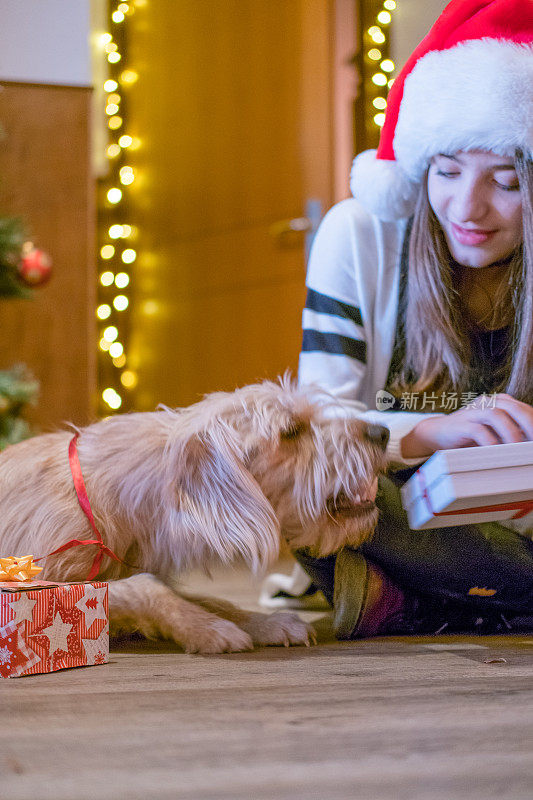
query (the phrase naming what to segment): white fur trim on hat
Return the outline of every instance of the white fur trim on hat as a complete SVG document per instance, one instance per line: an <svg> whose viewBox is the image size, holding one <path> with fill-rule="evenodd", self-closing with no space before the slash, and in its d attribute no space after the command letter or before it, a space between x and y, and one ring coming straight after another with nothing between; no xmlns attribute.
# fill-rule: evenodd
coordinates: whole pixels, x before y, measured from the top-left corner
<svg viewBox="0 0 533 800"><path fill-rule="evenodd" d="M419 59L405 81L393 143L395 160L377 159L375 149L358 154L353 164L350 185L353 194L367 210L385 220L393 220L409 216L413 213L419 187L431 158L438 153L452 154L459 151L484 150L511 157L520 148L529 159L533 158L533 45L524 45L501 39L486 38L466 41L446 50L434 50Z"/></svg>
<svg viewBox="0 0 533 800"><path fill-rule="evenodd" d="M420 181L432 156L441 153L452 154L461 150L485 150L511 157L518 147L531 157L533 153L533 51L532 47L489 38L464 42L447 50L431 52L419 60L406 80L394 140L394 150L396 158L403 171L414 181Z"/></svg>

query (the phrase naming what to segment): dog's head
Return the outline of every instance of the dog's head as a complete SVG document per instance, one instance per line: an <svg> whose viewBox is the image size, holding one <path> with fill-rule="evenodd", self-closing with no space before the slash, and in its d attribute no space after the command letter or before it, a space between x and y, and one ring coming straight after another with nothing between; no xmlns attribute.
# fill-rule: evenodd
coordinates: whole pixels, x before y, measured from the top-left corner
<svg viewBox="0 0 533 800"><path fill-rule="evenodd" d="M340 403L328 394L315 388L298 389L285 379L278 385L267 382L250 390L248 431L244 435L246 466L273 507L280 524L282 534L292 548L306 547L318 557L335 553L345 545L357 546L370 536L378 520L378 511L375 503L378 474L385 469L385 450L389 436L388 428L351 417L339 416L344 411Z"/></svg>
<svg viewBox="0 0 533 800"><path fill-rule="evenodd" d="M375 500L378 473L384 469L384 453L388 437L388 429L361 420L331 416L340 409L336 400L318 389L298 389L286 378L277 383L269 382L248 386L231 393L210 394L201 402L179 413L179 434L169 442L178 512L203 538L214 554L226 561L240 555L254 568L267 564L277 556L281 532L292 548L307 547L317 555L330 555L346 545L357 546L373 532L378 516ZM184 423L189 432L184 437Z"/></svg>

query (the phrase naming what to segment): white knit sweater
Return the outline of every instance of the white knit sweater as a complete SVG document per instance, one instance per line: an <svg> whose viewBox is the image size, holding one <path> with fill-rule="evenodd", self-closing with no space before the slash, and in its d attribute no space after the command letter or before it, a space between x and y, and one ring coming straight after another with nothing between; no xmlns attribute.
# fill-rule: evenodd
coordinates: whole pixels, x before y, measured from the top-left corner
<svg viewBox="0 0 533 800"><path fill-rule="evenodd" d="M385 388L394 345L398 310L401 252L407 221L385 222L366 212L355 199L347 199L334 206L325 216L317 233L311 250L307 280L309 292L303 315L304 336L299 368L299 383L304 386L315 382L343 401L345 413L383 424L390 430L390 438L386 453L390 468L414 466L426 459L403 459L400 446L401 439L422 419L436 414L376 410L376 391ZM524 535L533 536L533 513L519 520L506 520L501 523Z"/></svg>

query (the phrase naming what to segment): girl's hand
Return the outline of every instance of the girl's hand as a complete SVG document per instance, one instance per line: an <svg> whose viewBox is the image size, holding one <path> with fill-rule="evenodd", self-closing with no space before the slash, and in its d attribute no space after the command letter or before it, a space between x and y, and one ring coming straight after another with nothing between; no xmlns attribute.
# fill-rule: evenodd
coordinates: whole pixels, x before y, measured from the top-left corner
<svg viewBox="0 0 533 800"><path fill-rule="evenodd" d="M477 401L450 414L427 418L419 422L401 441L401 451L404 458L419 458L428 457L438 450L507 443L513 443L533 440L533 407L514 398L507 394L502 393L490 397L490 407L481 408L481 404L476 405Z"/></svg>

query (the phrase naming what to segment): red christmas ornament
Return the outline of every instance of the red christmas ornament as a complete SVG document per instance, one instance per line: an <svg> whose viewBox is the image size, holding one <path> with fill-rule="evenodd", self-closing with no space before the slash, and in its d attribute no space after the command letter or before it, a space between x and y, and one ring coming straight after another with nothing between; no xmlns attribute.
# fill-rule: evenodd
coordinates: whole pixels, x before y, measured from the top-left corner
<svg viewBox="0 0 533 800"><path fill-rule="evenodd" d="M28 286L33 287L42 285L48 281L51 275L52 263L51 258L44 251L34 247L33 243L28 242L23 245L21 260L18 265L18 273L21 280Z"/></svg>

